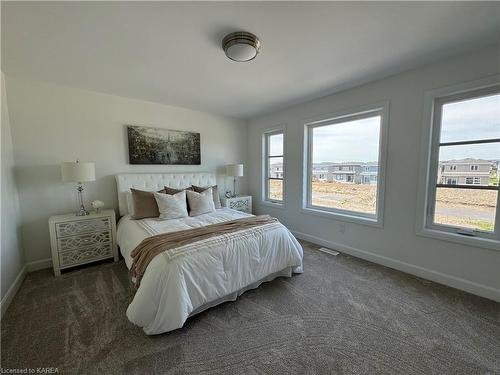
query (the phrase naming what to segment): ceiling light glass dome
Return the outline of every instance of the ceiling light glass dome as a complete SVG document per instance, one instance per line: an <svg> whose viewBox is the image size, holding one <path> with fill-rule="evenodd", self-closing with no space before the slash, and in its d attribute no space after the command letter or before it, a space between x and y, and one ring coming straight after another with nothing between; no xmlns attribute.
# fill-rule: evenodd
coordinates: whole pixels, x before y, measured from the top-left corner
<svg viewBox="0 0 500 375"><path fill-rule="evenodd" d="M228 58L234 61L241 62L251 61L256 57L259 52L261 45L260 41L257 36L251 33L247 32L240 31L229 34L223 39L222 43L222 47L225 53Z"/></svg>

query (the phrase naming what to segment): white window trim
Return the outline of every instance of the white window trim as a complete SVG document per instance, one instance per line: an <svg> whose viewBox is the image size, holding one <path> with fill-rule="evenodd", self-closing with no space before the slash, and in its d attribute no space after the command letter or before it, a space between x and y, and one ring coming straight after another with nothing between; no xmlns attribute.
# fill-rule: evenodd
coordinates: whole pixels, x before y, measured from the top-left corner
<svg viewBox="0 0 500 375"><path fill-rule="evenodd" d="M432 151L436 149L440 133L439 125L435 125L436 121L434 108L436 99L456 96L460 96L475 92L493 90L500 85L500 74L483 79L430 91L425 94L424 101L423 132L422 130L420 166L417 204L416 231L417 235L473 246L500 251L500 216L499 212L500 202L500 192L497 198L497 214L495 220L495 227L496 233L490 237L472 237L467 235L465 229L461 234L451 227L443 225L433 224L430 219L433 215L430 209L434 207L433 201L435 192L435 187L437 176L437 152L433 154Z"/></svg>
<svg viewBox="0 0 500 375"><path fill-rule="evenodd" d="M286 164L286 125L280 125L263 131L262 136L262 148L261 152L262 158L262 172L261 195L260 204L275 208L285 208L287 171ZM284 175L283 182L283 201L268 199L268 189L267 184L269 169L268 160L269 162L268 153L268 147L267 142L268 136L283 133L283 171Z"/></svg>
<svg viewBox="0 0 500 375"><path fill-rule="evenodd" d="M387 154L387 140L389 121L389 101L385 101L369 105L366 105L352 109L341 111L314 119L306 120L304 125L303 142L303 168L302 172L303 180L301 195L302 193L302 199L301 212L312 215L325 217L336 220L350 222L382 228L384 215L385 178ZM375 215L366 214L359 212L315 206L310 205L312 163L311 156L311 144L310 129L316 126L325 125L350 120L357 117L362 118L375 113L380 114L382 118L380 126L379 147L379 163L377 193L377 211Z"/></svg>

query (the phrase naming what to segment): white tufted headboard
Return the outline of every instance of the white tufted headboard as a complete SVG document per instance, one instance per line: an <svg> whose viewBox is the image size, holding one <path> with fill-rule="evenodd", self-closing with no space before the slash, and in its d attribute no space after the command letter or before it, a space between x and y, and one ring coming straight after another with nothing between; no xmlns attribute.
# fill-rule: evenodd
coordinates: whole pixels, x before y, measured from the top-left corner
<svg viewBox="0 0 500 375"><path fill-rule="evenodd" d="M127 215L127 205L125 193L132 188L149 191L155 191L163 189L164 186L175 188L185 188L192 185L203 186L211 186L216 185L216 178L214 173L204 172L197 173L134 173L120 174L116 175L117 188L120 216Z"/></svg>

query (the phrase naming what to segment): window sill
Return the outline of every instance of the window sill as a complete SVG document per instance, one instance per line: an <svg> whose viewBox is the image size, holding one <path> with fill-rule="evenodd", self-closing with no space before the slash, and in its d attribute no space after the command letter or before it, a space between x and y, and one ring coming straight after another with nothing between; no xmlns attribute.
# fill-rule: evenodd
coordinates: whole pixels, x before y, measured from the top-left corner
<svg viewBox="0 0 500 375"><path fill-rule="evenodd" d="M346 214L338 212L332 212L324 210L308 207L303 207L300 211L306 214L328 218L330 219L348 222L375 227L382 228L383 224L381 220L376 219L362 216L358 216L354 214Z"/></svg>
<svg viewBox="0 0 500 375"><path fill-rule="evenodd" d="M285 204L283 203L274 202L263 200L261 200L260 204L265 206L279 209L283 209L285 208Z"/></svg>
<svg viewBox="0 0 500 375"><path fill-rule="evenodd" d="M452 242L457 243L462 245L479 247L488 249L493 250L500 251L500 241L492 239L488 239L479 237L470 237L464 236L459 234L446 232L434 229L425 228L417 232L417 235L430 238Z"/></svg>

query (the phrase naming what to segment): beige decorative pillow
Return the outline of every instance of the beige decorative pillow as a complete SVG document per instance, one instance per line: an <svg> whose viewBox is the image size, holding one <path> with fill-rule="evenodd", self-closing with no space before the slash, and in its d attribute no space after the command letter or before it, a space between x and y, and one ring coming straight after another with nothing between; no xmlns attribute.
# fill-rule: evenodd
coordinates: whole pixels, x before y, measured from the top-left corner
<svg viewBox="0 0 500 375"><path fill-rule="evenodd" d="M172 195L163 193L153 193L158 206L159 212L159 219L165 220L178 218L187 217L188 215L186 200L186 192L187 191L183 190L178 193Z"/></svg>
<svg viewBox="0 0 500 375"><path fill-rule="evenodd" d="M141 219L146 218L159 217L159 212L157 204L152 191L144 191L131 188L133 211L133 216L131 212L131 214L133 219ZM164 188L157 193L165 193Z"/></svg>
<svg viewBox="0 0 500 375"><path fill-rule="evenodd" d="M193 191L186 191L188 201L190 209L189 216L196 216L207 213L214 212L215 210L215 205L214 205L212 189L211 188L204 190L201 194Z"/></svg>
<svg viewBox="0 0 500 375"><path fill-rule="evenodd" d="M220 209L222 206L220 200L220 198L217 185L211 186L212 190L214 204L216 209ZM196 192L201 193L206 190L210 188L211 187L204 187L194 186L193 184L192 189Z"/></svg>

